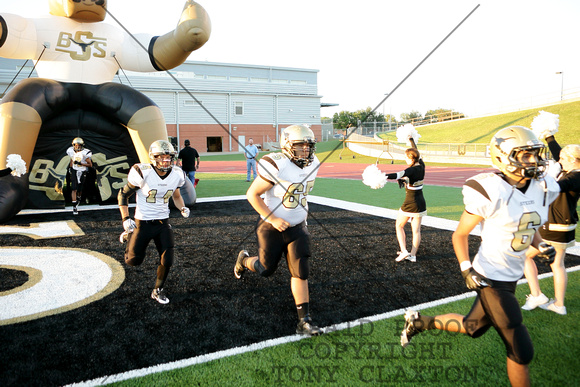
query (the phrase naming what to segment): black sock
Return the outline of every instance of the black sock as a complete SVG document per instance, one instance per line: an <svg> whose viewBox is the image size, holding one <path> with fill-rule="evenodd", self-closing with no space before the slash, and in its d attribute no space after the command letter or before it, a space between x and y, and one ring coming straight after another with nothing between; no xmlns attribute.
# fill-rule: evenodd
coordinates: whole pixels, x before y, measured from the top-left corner
<svg viewBox="0 0 580 387"><path fill-rule="evenodd" d="M309 314L309 303L303 303L296 306L299 319L302 319L308 316Z"/></svg>
<svg viewBox="0 0 580 387"><path fill-rule="evenodd" d="M75 209L77 207L78 203L77 201L72 201L72 205Z"/></svg>
<svg viewBox="0 0 580 387"><path fill-rule="evenodd" d="M155 288L163 288L164 283L167 277L169 272L169 268L162 265L158 265L157 275L157 279L155 284Z"/></svg>

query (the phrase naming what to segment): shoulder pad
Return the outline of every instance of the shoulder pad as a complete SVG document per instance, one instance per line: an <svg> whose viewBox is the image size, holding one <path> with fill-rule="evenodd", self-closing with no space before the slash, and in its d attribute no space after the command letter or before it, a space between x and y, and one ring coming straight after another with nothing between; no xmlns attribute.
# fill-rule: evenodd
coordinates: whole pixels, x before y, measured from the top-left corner
<svg viewBox="0 0 580 387"><path fill-rule="evenodd" d="M493 176L496 176L496 173L492 172L488 172L484 173L481 173L474 176L468 179L468 181L471 180L481 180L489 178Z"/></svg>

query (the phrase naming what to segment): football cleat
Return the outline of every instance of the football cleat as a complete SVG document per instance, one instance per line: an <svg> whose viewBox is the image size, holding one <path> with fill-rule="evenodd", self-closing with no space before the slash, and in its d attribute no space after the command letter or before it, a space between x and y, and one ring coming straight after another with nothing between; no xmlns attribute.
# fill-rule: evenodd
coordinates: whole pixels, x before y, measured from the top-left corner
<svg viewBox="0 0 580 387"><path fill-rule="evenodd" d="M77 206L73 206L73 215L78 215L79 211L78 213L78 209Z"/></svg>
<svg viewBox="0 0 580 387"><path fill-rule="evenodd" d="M155 300L161 304L165 304L169 303L169 299L166 297L165 292L163 288L157 288L153 290L151 294L151 298Z"/></svg>
<svg viewBox="0 0 580 387"><path fill-rule="evenodd" d="M235 276L237 279L241 279L243 273L246 269L243 264L243 260L249 256L248 252L245 250L243 250L239 252L236 263L234 268L234 272Z"/></svg>
<svg viewBox="0 0 580 387"><path fill-rule="evenodd" d="M412 310L407 310L404 316L405 318L405 323L404 328L401 334L401 345L404 349L408 345L411 340L413 336L421 332L415 328L414 324L416 320L420 319L420 313Z"/></svg>
<svg viewBox="0 0 580 387"><path fill-rule="evenodd" d="M314 325L313 326L312 320L308 315L307 317L300 319L296 329L296 333L299 334L312 336L316 336L320 335L324 333L323 330L318 327Z"/></svg>
<svg viewBox="0 0 580 387"><path fill-rule="evenodd" d="M540 295L536 297L531 294L527 295L526 298L526 302L522 307L523 310L532 310L541 305L548 303L549 299L542 293Z"/></svg>

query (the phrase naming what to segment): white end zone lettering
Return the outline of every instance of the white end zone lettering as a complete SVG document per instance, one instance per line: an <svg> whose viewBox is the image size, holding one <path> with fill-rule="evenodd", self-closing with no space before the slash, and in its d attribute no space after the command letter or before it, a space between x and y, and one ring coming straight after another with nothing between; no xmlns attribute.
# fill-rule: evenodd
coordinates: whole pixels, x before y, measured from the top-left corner
<svg viewBox="0 0 580 387"><path fill-rule="evenodd" d="M27 236L36 239L42 239L66 237L85 235L78 225L74 221L70 220L71 221L61 221L37 223L33 223L28 226L0 226L0 234L17 234Z"/></svg>
<svg viewBox="0 0 580 387"><path fill-rule="evenodd" d="M42 248L8 247L0 249L0 267L11 270L18 270L26 272L29 276L29 280L21 286L4 292L0 292L0 325L7 325L36 319L72 310L103 298L118 289L125 279L125 273L120 263L111 257L90 250L66 248ZM63 268L66 268L66 275L63 275Z"/></svg>

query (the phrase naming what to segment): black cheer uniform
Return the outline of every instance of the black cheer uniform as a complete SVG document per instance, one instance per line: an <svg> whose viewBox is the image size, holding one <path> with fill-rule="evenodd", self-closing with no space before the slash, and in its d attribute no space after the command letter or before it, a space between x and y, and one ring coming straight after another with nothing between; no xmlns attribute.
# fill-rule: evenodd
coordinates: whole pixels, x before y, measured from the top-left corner
<svg viewBox="0 0 580 387"><path fill-rule="evenodd" d="M575 231L578 220L578 215L576 209L580 194L580 170L573 170L571 171L562 171L556 178L561 190L561 192L557 198L550 206L548 221L540 229L540 234L544 240L558 244L563 248L570 247L575 245ZM553 136L549 136L546 140L555 161L560 161L560 152L562 149Z"/></svg>
<svg viewBox="0 0 580 387"><path fill-rule="evenodd" d="M398 179L403 182L406 190L406 194L405 199L400 209L401 212L408 216L413 217L417 216L421 217L426 215L426 202L423 193L423 181L425 174L425 165L422 159L419 159L415 164L398 173L391 173L386 175L387 179Z"/></svg>

